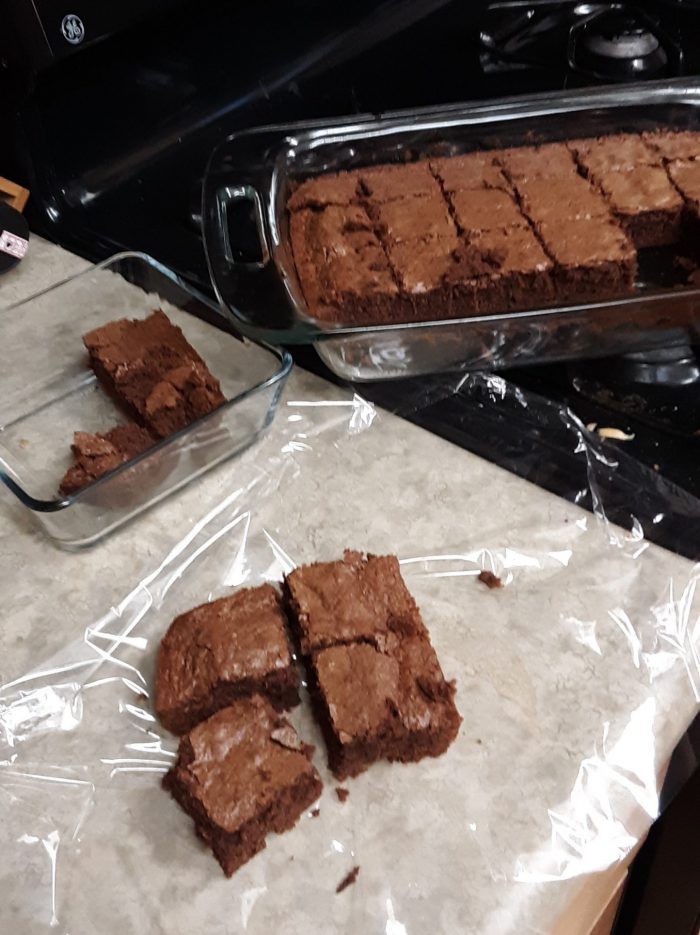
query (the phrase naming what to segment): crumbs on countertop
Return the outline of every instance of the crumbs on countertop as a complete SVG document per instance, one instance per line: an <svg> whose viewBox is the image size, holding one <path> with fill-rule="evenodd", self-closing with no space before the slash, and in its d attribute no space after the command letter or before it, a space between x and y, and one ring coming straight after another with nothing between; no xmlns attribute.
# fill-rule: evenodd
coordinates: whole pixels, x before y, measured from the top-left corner
<svg viewBox="0 0 700 935"><path fill-rule="evenodd" d="M492 572L487 570L482 570L478 576L478 580L483 583L486 584L489 589L495 589L503 587L501 579Z"/></svg>
<svg viewBox="0 0 700 935"><path fill-rule="evenodd" d="M360 867L356 865L343 879L336 888L336 894L340 893L356 881L359 873Z"/></svg>
<svg viewBox="0 0 700 935"><path fill-rule="evenodd" d="M338 798L341 803L344 803L347 799L349 795L349 790L343 787L336 787L335 791Z"/></svg>

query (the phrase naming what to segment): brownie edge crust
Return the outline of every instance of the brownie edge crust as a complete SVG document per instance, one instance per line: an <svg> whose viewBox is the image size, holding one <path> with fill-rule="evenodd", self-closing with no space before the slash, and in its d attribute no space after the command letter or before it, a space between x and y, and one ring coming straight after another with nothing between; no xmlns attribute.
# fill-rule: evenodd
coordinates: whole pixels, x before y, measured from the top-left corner
<svg viewBox="0 0 700 935"><path fill-rule="evenodd" d="M237 701L200 724L181 739L176 763L163 778L163 786L194 821L196 834L212 851L228 878L267 845L265 839L270 832L281 833L293 827L305 809L320 796L322 789L320 778L310 759L313 748L303 743L290 723L276 713L264 699L254 696Z"/></svg>

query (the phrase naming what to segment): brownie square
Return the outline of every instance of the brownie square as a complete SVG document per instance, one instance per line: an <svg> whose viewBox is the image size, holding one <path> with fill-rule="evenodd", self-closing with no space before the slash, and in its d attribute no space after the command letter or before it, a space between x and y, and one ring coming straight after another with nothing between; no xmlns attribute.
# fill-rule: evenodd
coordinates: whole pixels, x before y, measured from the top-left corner
<svg viewBox="0 0 700 935"><path fill-rule="evenodd" d="M422 635L426 633L419 611L401 576L399 563L395 556L364 556L359 552L347 550L342 560L309 564L296 569L285 577L285 594L292 612L290 623L303 654L336 644L362 640L382 648L401 636Z"/></svg>
<svg viewBox="0 0 700 935"><path fill-rule="evenodd" d="M409 762L443 754L458 734L461 719L454 703L455 684L446 681L434 651L426 637L410 636L383 650L367 643L336 645L313 654L311 687L314 704L327 746L329 767L339 780L356 775L378 760Z"/></svg>
<svg viewBox="0 0 700 935"><path fill-rule="evenodd" d="M270 584L243 589L230 596L201 605L177 617L171 624L160 644L155 683L155 709L160 722L173 733L182 734L241 696L262 695L279 711L299 703L298 678L286 636L286 618L277 592Z"/></svg>
<svg viewBox="0 0 700 935"><path fill-rule="evenodd" d="M638 248L657 246L674 243L681 238L683 200L669 180L666 170L659 166L641 166L625 172L617 170L598 173L597 180L624 229Z"/></svg>
<svg viewBox="0 0 700 935"><path fill-rule="evenodd" d="M462 246L455 233L453 237L420 242L403 243L388 247L389 258L401 290L410 297L416 318L429 318L436 319L460 317L476 312L475 288L460 258L466 248Z"/></svg>
<svg viewBox="0 0 700 935"><path fill-rule="evenodd" d="M692 160L700 157L700 133L692 131L668 131L661 130L641 134L648 146L666 160Z"/></svg>
<svg viewBox="0 0 700 935"><path fill-rule="evenodd" d="M146 319L113 321L84 335L83 340L90 356L91 364L98 378L119 403L156 436L165 437L212 411L225 402L219 383L211 374L201 358L186 339L180 328L173 325L161 310L156 310Z"/></svg>
<svg viewBox="0 0 700 935"><path fill-rule="evenodd" d="M176 762L163 779L163 784L194 822L197 835L210 847L228 877L265 847L266 834L281 833L292 828L304 810L318 798L322 790L321 780L310 760L312 749L302 743L292 725L278 714L258 695L238 700L198 725L181 739Z"/></svg>
<svg viewBox="0 0 700 935"><path fill-rule="evenodd" d="M558 297L562 301L592 301L627 294L633 291L636 272L636 251L623 231L616 222L600 217L579 219L568 224L544 222L537 228L550 255L556 263L554 274Z"/></svg>
<svg viewBox="0 0 700 935"><path fill-rule="evenodd" d="M73 494L110 471L115 469L153 446L158 440L146 429L131 423L116 427L104 433L75 432L72 450L75 462L66 472L59 486L59 492L63 495Z"/></svg>
<svg viewBox="0 0 700 935"><path fill-rule="evenodd" d="M440 192L439 185L431 172L427 161L417 163L397 165L387 165L359 170L362 188L365 195L369 197L372 202L376 204L412 195L437 196Z"/></svg>
<svg viewBox="0 0 700 935"><path fill-rule="evenodd" d="M479 280L476 297L478 311L482 313L531 308L552 303L554 299L553 265L533 231L528 227L513 226L505 229L485 231L472 237L472 244L483 253L488 253L498 258L498 267L490 275Z"/></svg>
<svg viewBox="0 0 700 935"><path fill-rule="evenodd" d="M527 222L512 195L502 189L488 189L453 192L450 197L453 206L455 219L462 232L466 233L497 229L512 226L527 226Z"/></svg>
<svg viewBox="0 0 700 935"><path fill-rule="evenodd" d="M307 208L321 208L329 206L344 206L352 204L359 200L359 186L360 180L357 172L342 172L335 174L322 175L302 182L289 198L287 207L291 211Z"/></svg>
<svg viewBox="0 0 700 935"><path fill-rule="evenodd" d="M504 169L508 177L514 181L518 180L539 178L552 179L560 177L567 179L577 172L576 164L570 151L564 143L554 143L531 147L520 147L502 150L494 151L494 156L496 160Z"/></svg>
<svg viewBox="0 0 700 935"><path fill-rule="evenodd" d="M697 211L700 206L700 160L674 160L667 166L669 175L675 185L689 204Z"/></svg>
<svg viewBox="0 0 700 935"><path fill-rule="evenodd" d="M509 190L509 184L500 168L496 165L492 156L487 152L477 152L464 155L431 160L430 165L433 172L440 181L446 192L453 192L486 188Z"/></svg>
<svg viewBox="0 0 700 935"><path fill-rule="evenodd" d="M580 165L592 176L602 173L631 170L644 165L659 165L659 157L644 141L639 134L617 134L605 137L572 141L569 145L576 154Z"/></svg>
<svg viewBox="0 0 700 935"><path fill-rule="evenodd" d="M439 192L432 196L413 196L382 203L369 209L379 234L386 245L412 241L428 240L436 238L449 238L455 234L455 227L442 194Z"/></svg>
<svg viewBox="0 0 700 935"><path fill-rule="evenodd" d="M585 180L576 174L569 178L554 178L548 179L538 178L522 179L517 182L517 190L520 197L523 212L535 223L554 223L558 221L565 223L575 219L610 215L610 209L604 197Z"/></svg>

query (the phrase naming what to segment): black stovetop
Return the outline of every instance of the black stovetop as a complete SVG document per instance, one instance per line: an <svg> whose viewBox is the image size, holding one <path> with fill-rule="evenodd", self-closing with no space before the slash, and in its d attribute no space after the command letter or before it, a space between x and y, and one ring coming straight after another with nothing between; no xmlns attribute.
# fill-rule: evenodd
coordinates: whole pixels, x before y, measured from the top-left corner
<svg viewBox="0 0 700 935"><path fill-rule="evenodd" d="M213 0L190 4L156 30L141 28L89 49L45 73L31 87L14 87L20 143L12 173L32 188L30 219L33 229L96 261L125 248L145 250L208 291L209 282L197 221L200 183L210 151L224 135L250 125L488 98L608 81L700 74L699 4L640 0L637 5L533 2L504 2L490 5L452 0L390 0L339 5L268 0L249 6ZM505 373L509 380L549 399L570 405L583 422L622 429L635 437L624 443L624 450L683 489L700 498L700 358L696 348L678 348L658 357L538 366ZM518 459L506 462L494 445L458 428L445 403L410 416L432 430L518 471ZM531 464L527 476L567 497L571 493L559 474L533 472ZM397 387L372 386L365 389L377 402L397 408ZM307 365L322 371L319 359L309 350L294 352ZM609 49L621 45L635 53L627 64ZM696 548L681 536L671 546L690 554Z"/></svg>

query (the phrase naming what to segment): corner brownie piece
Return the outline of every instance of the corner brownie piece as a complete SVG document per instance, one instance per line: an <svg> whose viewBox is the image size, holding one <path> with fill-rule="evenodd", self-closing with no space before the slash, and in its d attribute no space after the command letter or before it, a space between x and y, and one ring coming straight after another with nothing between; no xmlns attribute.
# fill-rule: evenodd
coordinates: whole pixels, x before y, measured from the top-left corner
<svg viewBox="0 0 700 935"><path fill-rule="evenodd" d="M115 469L155 445L158 440L147 430L133 423L116 427L104 433L75 432L72 447L75 462L66 472L59 486L59 494L70 496L105 474Z"/></svg>
<svg viewBox="0 0 700 935"><path fill-rule="evenodd" d="M285 577L285 595L293 613L290 621L303 654L335 644L361 640L383 648L401 636L427 635L417 606L403 580L396 556L364 556L356 551L346 550L342 561L320 562L299 567Z"/></svg>
<svg viewBox="0 0 700 935"><path fill-rule="evenodd" d="M538 231L550 255L556 263L554 274L557 293L561 301L592 301L627 294L633 291L637 267L635 249L623 231L614 221L602 217L582 218L565 223L558 221L538 224Z"/></svg>
<svg viewBox="0 0 700 935"><path fill-rule="evenodd" d="M410 636L383 650L367 643L336 645L313 654L311 689L315 707L327 746L329 767L339 780L356 775L378 760L413 762L427 756L436 757L445 752L457 735L462 720L454 704L455 683L446 682L434 651L426 637Z"/></svg>
<svg viewBox="0 0 700 935"><path fill-rule="evenodd" d="M329 206L344 206L357 202L359 195L359 175L355 172L340 172L342 173L324 175L306 180L300 184L290 197L288 201L288 208L293 211L305 208L321 208Z"/></svg>
<svg viewBox="0 0 700 935"><path fill-rule="evenodd" d="M666 170L660 166L642 165L627 171L611 170L597 171L595 177L622 226L637 248L667 245L680 241L682 230L683 200L669 180Z"/></svg>
<svg viewBox="0 0 700 935"><path fill-rule="evenodd" d="M163 726L177 734L183 734L195 725L240 697L258 694L265 696L276 709L282 710L298 703L298 678L286 636L286 621L277 592L270 584L243 589L232 595L197 607L177 617L171 624L160 645L155 683L155 711Z"/></svg>
<svg viewBox="0 0 700 935"><path fill-rule="evenodd" d="M84 335L83 340L90 356L91 364L98 378L115 398L140 422L158 437L165 437L212 411L225 402L219 383L211 374L201 358L186 339L180 328L172 324L162 310L155 310L147 319L113 321Z"/></svg>
<svg viewBox="0 0 700 935"><path fill-rule="evenodd" d="M236 870L264 848L266 835L272 832L281 833L292 828L304 810L318 798L322 790L321 779L309 759L313 748L302 743L292 725L278 714L259 696L239 700L201 723L181 739L176 762L163 779L163 786L193 819L197 835L211 848L226 875L230 877Z"/></svg>

